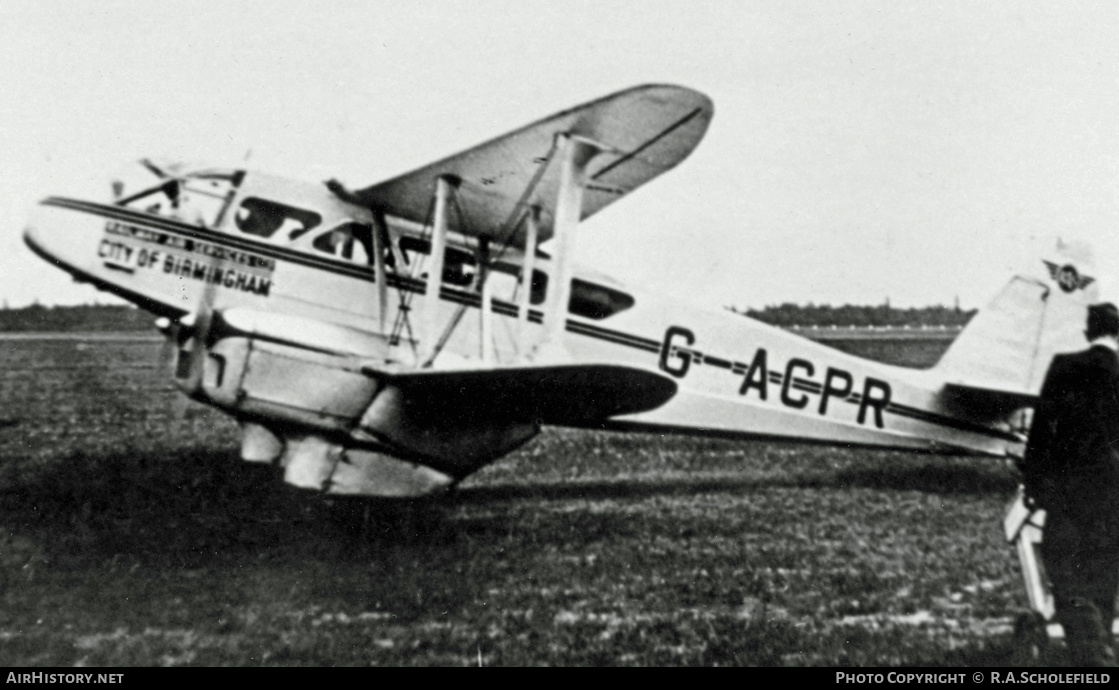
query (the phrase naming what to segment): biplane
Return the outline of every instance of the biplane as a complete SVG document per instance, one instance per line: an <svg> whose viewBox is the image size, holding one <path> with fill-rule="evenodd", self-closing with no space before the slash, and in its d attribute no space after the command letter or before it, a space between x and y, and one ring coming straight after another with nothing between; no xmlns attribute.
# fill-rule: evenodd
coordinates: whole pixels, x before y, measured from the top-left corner
<svg viewBox="0 0 1119 690"><path fill-rule="evenodd" d="M1075 251L1041 262L1014 278L960 335L935 367L917 371L865 360L725 310L707 309L631 287L575 264L579 223L684 160L702 139L713 117L713 102L696 91L671 85L645 85L581 105L392 179L358 189L333 181L317 185L241 169L143 163L151 182L99 202L51 195L40 203L23 237L33 252L77 278L150 311L176 351L170 375L186 395L221 409L240 421L243 460L281 465L288 484L336 495L407 497L438 493L532 439L544 425L782 440L1004 457L1020 452L1028 409L1054 352L1081 348L1078 338L1095 285Z"/></svg>

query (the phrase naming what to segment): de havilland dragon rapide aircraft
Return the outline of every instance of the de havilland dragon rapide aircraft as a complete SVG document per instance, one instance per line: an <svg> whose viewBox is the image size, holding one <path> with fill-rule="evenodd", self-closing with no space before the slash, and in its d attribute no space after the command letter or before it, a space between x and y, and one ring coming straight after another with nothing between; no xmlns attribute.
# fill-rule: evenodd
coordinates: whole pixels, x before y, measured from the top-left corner
<svg viewBox="0 0 1119 690"><path fill-rule="evenodd" d="M409 497L437 493L532 439L544 425L801 441L946 453L1012 456L1021 450L1025 417L1053 353L1083 347L1078 338L1096 284L1084 272L1085 257L1047 257L1011 281L929 370L906 369L864 360L728 311L703 308L629 287L574 264L578 223L679 163L699 144L714 114L711 100L696 91L670 85L645 85L575 107L398 177L362 188L304 183L256 172L143 162L153 176L150 187L120 191L109 202L52 196L41 201L25 233L26 244L50 264L150 311L177 351L171 376L186 394L235 416L242 428L241 455L249 461L280 464L288 483L334 495Z"/></svg>

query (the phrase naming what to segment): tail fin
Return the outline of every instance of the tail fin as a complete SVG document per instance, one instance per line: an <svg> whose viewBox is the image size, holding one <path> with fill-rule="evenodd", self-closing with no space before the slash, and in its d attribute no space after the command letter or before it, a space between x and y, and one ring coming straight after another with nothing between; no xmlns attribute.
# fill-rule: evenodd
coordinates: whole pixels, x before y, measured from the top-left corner
<svg viewBox="0 0 1119 690"><path fill-rule="evenodd" d="M1016 275L985 309L980 310L931 371L950 386L1029 397L1037 396L1053 354L1083 349L1086 345L1083 333L1086 323L1087 307L1098 299L1098 284L1093 275L1090 249L1084 245L1063 245L1059 242L1055 256L1038 258L1031 269Z"/></svg>

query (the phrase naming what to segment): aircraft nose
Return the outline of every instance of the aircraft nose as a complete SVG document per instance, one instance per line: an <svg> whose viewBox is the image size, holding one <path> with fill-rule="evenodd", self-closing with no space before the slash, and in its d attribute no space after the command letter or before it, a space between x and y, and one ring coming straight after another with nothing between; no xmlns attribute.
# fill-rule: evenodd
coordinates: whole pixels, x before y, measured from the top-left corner
<svg viewBox="0 0 1119 690"><path fill-rule="evenodd" d="M68 258L67 242L73 243L72 232L67 231L67 215L58 209L46 206L40 203L32 211L23 232L24 243L37 255L55 265L66 263Z"/></svg>
<svg viewBox="0 0 1119 690"><path fill-rule="evenodd" d="M76 275L96 273L98 246L104 233L104 219L85 210L81 203L52 197L40 202L32 211L23 232L24 243L36 254L45 260Z"/></svg>
<svg viewBox="0 0 1119 690"><path fill-rule="evenodd" d="M32 212L23 232L23 241L31 250L44 259L51 260L55 258L49 248L49 238L50 234L45 228L46 214L41 206L36 206Z"/></svg>

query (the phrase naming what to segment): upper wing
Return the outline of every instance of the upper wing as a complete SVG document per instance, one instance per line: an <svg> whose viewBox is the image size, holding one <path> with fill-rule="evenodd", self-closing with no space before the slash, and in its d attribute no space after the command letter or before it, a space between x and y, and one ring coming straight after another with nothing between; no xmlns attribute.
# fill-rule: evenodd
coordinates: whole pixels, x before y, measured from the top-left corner
<svg viewBox="0 0 1119 690"><path fill-rule="evenodd" d="M462 180L458 191L461 214L450 213L450 229L465 235L483 235L523 248L526 230L516 226L532 205L540 207L539 242L551 238L560 167L553 153L556 134L566 133L590 139L609 148L592 159L588 166L581 218L587 217L682 161L702 139L714 111L711 100L697 91L671 85L645 85L626 90L552 116L432 164L356 192L361 201L390 215L425 223L438 176L451 176Z"/></svg>

